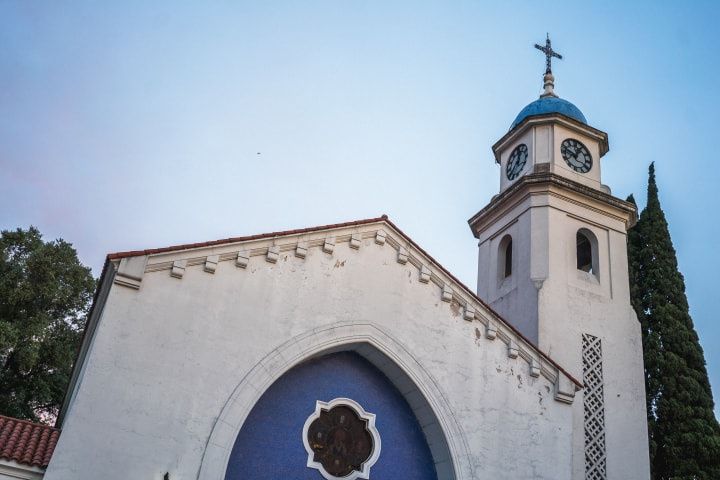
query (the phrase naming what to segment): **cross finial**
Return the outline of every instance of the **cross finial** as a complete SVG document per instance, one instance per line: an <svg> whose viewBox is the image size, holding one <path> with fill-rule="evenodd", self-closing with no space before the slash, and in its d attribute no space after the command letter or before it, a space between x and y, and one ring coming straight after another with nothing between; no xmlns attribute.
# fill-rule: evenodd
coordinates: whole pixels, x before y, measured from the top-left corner
<svg viewBox="0 0 720 480"><path fill-rule="evenodd" d="M543 52L546 57L546 70L543 79L543 84L544 90L540 97L542 98L547 97L558 97L554 92L554 77L551 70L551 61L552 57L562 59L563 57L552 49L551 42L547 33L545 46L534 44L535 48Z"/></svg>
<svg viewBox="0 0 720 480"><path fill-rule="evenodd" d="M534 44L535 48L541 51L545 54L546 58L546 74L552 73L551 68L551 61L552 57L562 59L563 57L552 49L551 45L551 41L549 38L549 34L546 34L546 41L545 46Z"/></svg>

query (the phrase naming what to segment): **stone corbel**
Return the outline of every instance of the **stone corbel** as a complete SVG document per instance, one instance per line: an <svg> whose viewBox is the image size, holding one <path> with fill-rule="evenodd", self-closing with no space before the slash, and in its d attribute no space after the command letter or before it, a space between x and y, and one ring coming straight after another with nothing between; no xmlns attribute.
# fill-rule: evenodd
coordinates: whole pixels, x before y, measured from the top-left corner
<svg viewBox="0 0 720 480"><path fill-rule="evenodd" d="M508 345L507 352L509 358L517 358L519 353L518 346L516 342L511 340Z"/></svg>
<svg viewBox="0 0 720 480"><path fill-rule="evenodd" d="M247 251L240 251L237 255L235 263L237 267L242 268L246 268L249 262L250 256L249 252Z"/></svg>
<svg viewBox="0 0 720 480"><path fill-rule="evenodd" d="M359 233L355 233L351 235L351 237L349 243L350 248L355 249L359 249L361 245L361 237Z"/></svg>
<svg viewBox="0 0 720 480"><path fill-rule="evenodd" d="M558 376L555 383L555 389L554 396L555 400L565 403L569 404L573 402L575 394L576 388L575 384L571 381L569 377L562 372L558 370Z"/></svg>
<svg viewBox="0 0 720 480"><path fill-rule="evenodd" d="M279 253L280 253L278 245L274 245L269 247L266 256L266 261L270 263L276 263L279 257Z"/></svg>
<svg viewBox="0 0 720 480"><path fill-rule="evenodd" d="M445 302L450 302L452 299L453 295L453 291L451 287L447 284L444 284L443 287L441 295L441 300Z"/></svg>
<svg viewBox="0 0 720 480"><path fill-rule="evenodd" d="M130 257L122 258L119 265L114 279L114 283L123 286L135 289L139 289L141 284L148 258L147 256L140 256L136 257Z"/></svg>
<svg viewBox="0 0 720 480"><path fill-rule="evenodd" d="M419 275L419 281L422 283L429 283L431 275L431 271L427 266L423 265L420 270Z"/></svg>
<svg viewBox="0 0 720 480"><path fill-rule="evenodd" d="M185 272L187 264L187 260L177 260L173 262L171 273L171 277L181 279Z"/></svg>
<svg viewBox="0 0 720 480"><path fill-rule="evenodd" d="M397 262L401 264L406 264L408 260L408 253L407 249L403 247L399 247L397 257Z"/></svg>
<svg viewBox="0 0 720 480"><path fill-rule="evenodd" d="M384 245L386 241L386 233L382 230L378 230L375 237L375 243L380 245Z"/></svg>
<svg viewBox="0 0 720 480"><path fill-rule="evenodd" d="M488 323L486 327L486 338L490 340L494 340L497 336L497 327L490 321L488 321Z"/></svg>
<svg viewBox="0 0 720 480"><path fill-rule="evenodd" d="M304 242L299 242L296 247L295 252L295 256L299 258L305 259L307 255L308 247L307 249L307 244Z"/></svg>
<svg viewBox="0 0 720 480"><path fill-rule="evenodd" d="M335 237L327 237L323 245L322 249L325 253L332 254L334 250L335 246Z"/></svg>
<svg viewBox="0 0 720 480"><path fill-rule="evenodd" d="M531 377L539 377L539 376L541 372L541 368L540 364L537 360L533 359L531 361L529 373Z"/></svg>
<svg viewBox="0 0 720 480"><path fill-rule="evenodd" d="M216 270L219 260L219 255L211 255L206 258L205 266L204 264L204 270L205 272L214 274Z"/></svg>

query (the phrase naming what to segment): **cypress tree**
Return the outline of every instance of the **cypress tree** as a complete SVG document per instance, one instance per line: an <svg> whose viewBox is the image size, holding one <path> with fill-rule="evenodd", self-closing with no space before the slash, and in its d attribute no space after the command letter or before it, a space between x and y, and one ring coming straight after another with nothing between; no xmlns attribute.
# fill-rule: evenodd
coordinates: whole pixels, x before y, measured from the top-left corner
<svg viewBox="0 0 720 480"><path fill-rule="evenodd" d="M642 326L652 476L654 480L720 479L720 428L713 412L714 405L703 352L689 312L683 277L679 270L666 219L659 200L654 167L650 164L647 203L637 224L628 234L628 248L632 302ZM631 195L627 201L635 202Z"/></svg>
<svg viewBox="0 0 720 480"><path fill-rule="evenodd" d="M644 283L641 276L644 270L640 261L640 252L644 237L641 231L646 222L638 221L634 228L628 230L628 256L631 304L636 312L642 330L647 416L649 439L649 447L650 459L654 458L656 447L654 440L655 414L655 407L659 394L659 375L658 368L660 356L660 347L656 331L649 325L643 304ZM637 207L637 204L632 194L626 200Z"/></svg>

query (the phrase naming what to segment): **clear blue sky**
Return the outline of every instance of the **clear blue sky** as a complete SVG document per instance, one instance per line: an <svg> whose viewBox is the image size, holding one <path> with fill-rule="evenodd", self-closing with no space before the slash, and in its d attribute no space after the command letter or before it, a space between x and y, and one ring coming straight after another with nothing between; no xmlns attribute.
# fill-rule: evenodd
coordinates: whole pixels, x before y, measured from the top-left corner
<svg viewBox="0 0 720 480"><path fill-rule="evenodd" d="M531 47L550 31L554 46L566 59L555 62L556 92L581 107L590 124L609 133L611 150L603 159L603 179L621 199L633 192L644 206L648 164L655 160L661 197L687 286L691 311L705 351L717 403L720 399L720 296L717 291L720 256L718 138L720 43L716 32L720 13L718 2L424 2L412 1L178 2L40 2L0 0L0 229L37 225L48 239L62 237L75 245L82 260L98 274L106 252L162 246L370 217L385 213L464 282L475 286L476 244L465 221L497 193L500 176L489 147L504 134L517 112L540 93L543 57Z"/></svg>

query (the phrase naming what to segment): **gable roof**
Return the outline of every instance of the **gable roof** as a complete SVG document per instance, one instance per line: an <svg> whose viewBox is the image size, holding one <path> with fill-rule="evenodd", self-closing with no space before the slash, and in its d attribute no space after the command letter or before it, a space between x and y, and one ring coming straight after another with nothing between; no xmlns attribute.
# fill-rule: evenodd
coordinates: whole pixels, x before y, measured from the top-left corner
<svg viewBox="0 0 720 480"><path fill-rule="evenodd" d="M316 238L320 232L327 232L331 238L334 231L373 224L384 224L401 239L405 246L411 248L423 257L430 267L444 276L450 291L450 298L459 298L461 306L473 308L472 303L481 306L489 315L488 319L474 314L467 319L477 318L488 328L487 337L493 340L496 335L502 338L515 358L519 353L531 366L544 374L548 372L541 366L534 365L533 357L516 346L512 340L525 345L537 356L539 361L551 366L564 376L576 390L582 389L584 385L493 309L482 299L438 262L384 215L378 217L348 222L239 237L233 237L211 241L140 250L118 252L108 254L103 268L90 312L81 344L78 351L71 378L56 425L61 426L71 402L105 302L113 283L138 288L142 279L133 276L137 275L141 277L147 268L157 269L172 268L173 262L162 261L158 264L148 265L146 260L153 257L163 258L168 254L197 250L201 258L206 255L202 252L219 247L229 247L235 244L264 240L275 242L276 239L313 234ZM123 263L142 259L146 259L133 268L140 269L129 273L130 283L118 279L121 275L128 279L128 273L122 273ZM568 403L572 401L573 394L561 401ZM556 399L560 399L564 394L556 391ZM501 325L502 329L495 329L494 323ZM396 243L395 248L402 250L406 250ZM453 295L453 290L461 295Z"/></svg>
<svg viewBox="0 0 720 480"><path fill-rule="evenodd" d="M387 215L384 214L378 217L348 222L261 234L239 237L233 237L205 242L177 245L159 248L111 253L107 257L107 261L120 260L125 258L173 252L198 248L212 247L242 242L289 236L342 228L359 226L382 222L391 227L411 245L434 263L434 265L446 275L469 296L479 303L508 328L521 338L550 363L563 373L579 388L583 388L583 384L576 379L548 355L540 350L536 344L527 338L516 328L506 320L474 292L438 262L390 220Z"/></svg>
<svg viewBox="0 0 720 480"><path fill-rule="evenodd" d="M357 226L385 221L399 231L389 220L387 215L382 215L381 217L313 227L260 234L238 237L233 237L211 241L187 244L182 244L166 247L134 251L127 251L107 254L107 260L116 260L130 257L163 253L199 248L217 246L241 242L308 233L325 230Z"/></svg>
<svg viewBox="0 0 720 480"><path fill-rule="evenodd" d="M48 466L54 450L60 435L60 430L49 426L0 415L0 459L14 461L20 464L44 468Z"/></svg>

